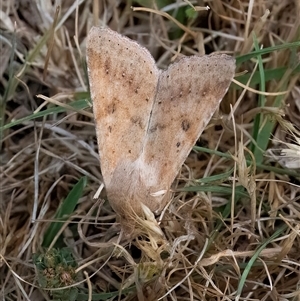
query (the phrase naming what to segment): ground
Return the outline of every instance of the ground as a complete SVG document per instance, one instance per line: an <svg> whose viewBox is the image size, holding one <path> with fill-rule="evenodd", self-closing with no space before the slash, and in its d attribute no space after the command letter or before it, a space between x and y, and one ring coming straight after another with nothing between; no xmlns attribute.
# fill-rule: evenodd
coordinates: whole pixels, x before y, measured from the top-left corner
<svg viewBox="0 0 300 301"><path fill-rule="evenodd" d="M300 296L299 235L300 201L300 90L299 85L300 7L297 1L198 1L76 1L63 1L59 7L51 1L4 0L1 4L0 125L1 129L0 178L0 295L3 300L258 300L298 300ZM235 76L220 105L180 170L171 188L169 201L162 211L154 215L150 212L140 215L132 214L135 223L133 232L126 232L107 198L100 167L96 133L86 65L86 42L91 26L106 26L136 41L151 52L158 68L165 69L182 56L225 53L236 58ZM126 157L126 147L119 154Z"/></svg>

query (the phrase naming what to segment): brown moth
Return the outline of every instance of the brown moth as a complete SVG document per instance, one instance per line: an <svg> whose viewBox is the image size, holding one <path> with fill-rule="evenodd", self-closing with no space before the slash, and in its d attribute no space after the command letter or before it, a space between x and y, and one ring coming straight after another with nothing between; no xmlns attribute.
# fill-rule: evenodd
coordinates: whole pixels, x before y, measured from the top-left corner
<svg viewBox="0 0 300 301"><path fill-rule="evenodd" d="M154 212L160 212L170 199L169 191L172 183L192 148L210 120L227 90L235 74L235 59L227 55L192 56L183 58L169 66L167 70L160 70L156 67L155 62L149 51L135 42L107 28L101 28L93 27L88 35L87 44L87 58L90 88L97 134L101 168L108 198L114 210L124 220L132 218L132 211L139 216L143 215L142 203Z"/></svg>

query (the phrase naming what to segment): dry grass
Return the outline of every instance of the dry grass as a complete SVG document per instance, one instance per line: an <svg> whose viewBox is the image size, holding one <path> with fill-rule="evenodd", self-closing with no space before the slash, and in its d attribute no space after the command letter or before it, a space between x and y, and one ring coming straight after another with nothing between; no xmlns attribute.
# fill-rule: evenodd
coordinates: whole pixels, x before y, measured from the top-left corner
<svg viewBox="0 0 300 301"><path fill-rule="evenodd" d="M300 237L299 233L300 209L300 148L296 128L300 128L300 89L299 85L300 7L298 1L283 0L231 1L214 0L205 4L210 6L211 12L200 11L195 19L188 19L185 14L187 4L179 10L164 9L164 15L147 11L132 11L130 1L63 1L59 12L52 1L21 1L3 0L1 10L1 115L2 125L0 231L0 297L6 300L127 300L300 300ZM150 49L160 68L165 68L180 53L187 55L215 51L226 52L237 56L237 74L235 83L225 97L216 116L189 157L176 183L177 191L172 202L159 218L164 236L146 232L138 237L124 240L119 235L119 225L108 202L92 200L101 182L94 125L89 97L85 61L85 44L87 33L92 25L106 25L138 41ZM137 8L154 1L139 1L132 4ZM62 223L53 223L67 213ZM65 207L58 212L59 205L64 201ZM69 285L74 288L56 290ZM57 289L49 292L45 287Z"/></svg>

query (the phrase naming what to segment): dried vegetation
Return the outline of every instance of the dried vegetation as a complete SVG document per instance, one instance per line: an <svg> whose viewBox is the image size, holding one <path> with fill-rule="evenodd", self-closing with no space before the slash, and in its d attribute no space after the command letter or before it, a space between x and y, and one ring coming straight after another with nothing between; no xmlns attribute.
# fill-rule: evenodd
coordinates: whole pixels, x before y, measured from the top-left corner
<svg viewBox="0 0 300 301"><path fill-rule="evenodd" d="M199 10L196 14L190 7L188 1L80 1L62 1L59 8L50 1L3 0L0 9L1 38L0 91L1 136L0 239L0 295L3 300L180 300L299 300L300 296L300 172L299 128L300 124L299 50L300 42L300 6L298 1L282 0L258 1L209 1L196 4L209 5L211 10ZM96 137L89 97L85 60L85 44L87 34L92 25L106 25L138 41L150 50L160 68L164 68L181 53L187 55L217 51L235 55L237 59L237 72L235 81L222 102L219 113L213 118L182 170L175 185L176 191L174 198L162 215L157 217L163 234L144 231L137 237L125 239L119 235L119 225L103 191L99 200L95 201L93 197L101 183ZM63 200L65 206L57 212ZM132 10L131 6L144 9Z"/></svg>

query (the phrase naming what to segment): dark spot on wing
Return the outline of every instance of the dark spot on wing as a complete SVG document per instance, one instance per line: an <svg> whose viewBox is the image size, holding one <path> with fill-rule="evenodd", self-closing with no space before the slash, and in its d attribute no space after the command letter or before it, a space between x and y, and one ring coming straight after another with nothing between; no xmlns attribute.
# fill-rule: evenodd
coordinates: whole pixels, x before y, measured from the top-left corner
<svg viewBox="0 0 300 301"><path fill-rule="evenodd" d="M116 107L115 103L110 103L107 107L107 112L108 114L112 114L116 111Z"/></svg>
<svg viewBox="0 0 300 301"><path fill-rule="evenodd" d="M183 120L181 126L183 130L183 131L187 132L189 130L190 126L190 124L188 120Z"/></svg>
<svg viewBox="0 0 300 301"><path fill-rule="evenodd" d="M130 119L132 123L137 125L141 128L143 128L143 126L141 118L138 116L132 116L134 117L130 117L132 118Z"/></svg>

